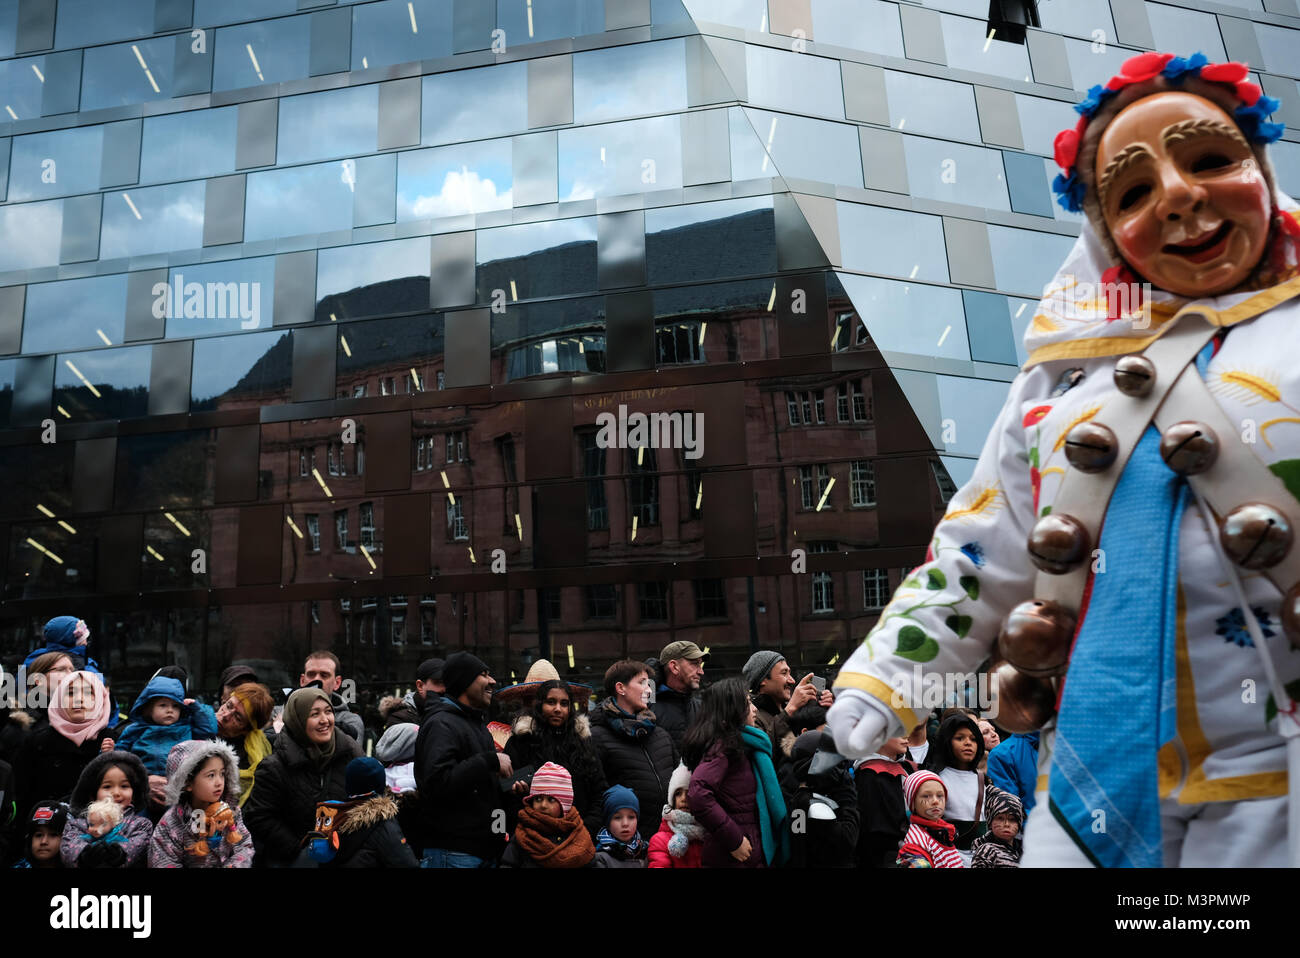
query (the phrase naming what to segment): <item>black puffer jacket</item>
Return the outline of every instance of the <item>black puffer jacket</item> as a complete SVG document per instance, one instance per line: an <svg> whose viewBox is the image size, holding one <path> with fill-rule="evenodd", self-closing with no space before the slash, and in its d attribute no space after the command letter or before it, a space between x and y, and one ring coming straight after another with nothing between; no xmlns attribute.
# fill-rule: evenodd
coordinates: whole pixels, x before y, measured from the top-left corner
<svg viewBox="0 0 1300 958"><path fill-rule="evenodd" d="M314 828L316 805L323 801L346 799L345 768L352 759L360 756L361 752L355 740L335 727L334 754L324 769L317 769L307 751L287 731L276 738L272 753L257 766L256 786L251 797L242 810L244 820L253 837L257 853L257 864L291 865L298 856L302 839Z"/></svg>
<svg viewBox="0 0 1300 958"><path fill-rule="evenodd" d="M648 711L634 717L618 708L612 698L606 698L591 713L591 736L609 785L620 784L630 789L636 794L640 807L638 831L646 840L658 831L670 779L678 761L678 755L670 735L657 725L645 726L641 720L655 721L653 713Z"/></svg>
<svg viewBox="0 0 1300 958"><path fill-rule="evenodd" d="M108 727L78 745L62 735L51 725L47 723L38 726L26 737L13 764L20 818L24 816L36 802L43 800L69 800L83 771L89 762L100 754L100 744L109 733Z"/></svg>
<svg viewBox="0 0 1300 958"><path fill-rule="evenodd" d="M496 748L483 714L444 697L426 705L416 746L415 773L419 793L423 848L454 851L496 861L506 847L505 799Z"/></svg>
<svg viewBox="0 0 1300 958"><path fill-rule="evenodd" d="M682 742L686 731L698 712L701 698L698 690L687 693L677 691L665 684L659 684L653 709L656 719L656 724L669 733L675 747L680 755Z"/></svg>
<svg viewBox="0 0 1300 958"><path fill-rule="evenodd" d="M336 820L336 829L339 833L340 845L337 856L327 867L362 868L394 867L415 868L419 863L407 842L397 821L398 805L391 796L381 795L359 802L348 809L341 822Z"/></svg>

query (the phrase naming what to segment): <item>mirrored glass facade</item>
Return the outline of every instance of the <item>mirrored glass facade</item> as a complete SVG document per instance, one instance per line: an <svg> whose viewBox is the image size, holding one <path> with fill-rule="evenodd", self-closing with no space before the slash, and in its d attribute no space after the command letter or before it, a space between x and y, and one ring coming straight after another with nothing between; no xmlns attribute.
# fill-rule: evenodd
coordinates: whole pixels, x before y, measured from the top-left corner
<svg viewBox="0 0 1300 958"><path fill-rule="evenodd" d="M755 647L779 649L802 667L834 666L869 630L973 464L1020 363L1036 300L1079 231L1050 195L1052 140L1081 94L1146 45L1248 59L1270 93L1296 87L1300 19L1267 3L1234 3L1232 17L1193 3L1047 2L1025 45L990 35L978 0L566 0L375 0L310 6L289 0L194 0L194 4L60 0L47 27L0 0L0 578L0 660L27 651L45 618L71 612L91 623L96 659L127 689L173 661L207 694L231 661L255 662L270 683L292 684L307 649L333 648L371 706L377 695L410 686L418 661L467 647L487 659L504 685L545 655L567 676L594 685L612 660L653 655L674 638L709 647L718 673L734 672ZM1290 132L1273 148L1282 189L1300 192L1300 138Z"/></svg>

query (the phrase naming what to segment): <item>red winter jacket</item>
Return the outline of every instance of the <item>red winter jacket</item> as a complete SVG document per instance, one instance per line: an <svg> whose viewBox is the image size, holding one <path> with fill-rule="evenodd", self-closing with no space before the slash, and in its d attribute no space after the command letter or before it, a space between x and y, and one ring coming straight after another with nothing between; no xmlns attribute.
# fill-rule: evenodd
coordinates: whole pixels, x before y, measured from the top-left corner
<svg viewBox="0 0 1300 958"><path fill-rule="evenodd" d="M703 842L693 841L688 844L686 854L681 858L672 857L667 844L674 834L670 825L666 820L661 822L660 828L649 840L649 868L702 868L702 860Z"/></svg>

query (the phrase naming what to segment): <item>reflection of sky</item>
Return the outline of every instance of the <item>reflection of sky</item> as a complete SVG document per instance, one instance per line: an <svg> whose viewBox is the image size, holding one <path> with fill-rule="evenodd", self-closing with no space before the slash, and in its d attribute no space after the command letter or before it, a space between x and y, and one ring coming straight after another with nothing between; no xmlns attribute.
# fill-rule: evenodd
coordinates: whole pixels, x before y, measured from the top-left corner
<svg viewBox="0 0 1300 958"><path fill-rule="evenodd" d="M195 403L219 397L229 391L251 370L254 365L284 337L291 335L286 331L272 331L236 336L194 340L192 383L192 399Z"/></svg>
<svg viewBox="0 0 1300 958"><path fill-rule="evenodd" d="M527 64L517 62L423 77L421 113L421 144L436 145L527 131Z"/></svg>
<svg viewBox="0 0 1300 958"><path fill-rule="evenodd" d="M297 0L194 0L193 21L195 26L204 27L230 23L262 17L272 17L296 12L298 8Z"/></svg>
<svg viewBox="0 0 1300 958"><path fill-rule="evenodd" d="M605 29L605 0L530 0L497 0L497 23L499 28L505 31L507 44L516 45L602 33ZM474 0L475 3L490 3L492 0ZM529 5L532 12L530 33L529 18Z"/></svg>
<svg viewBox="0 0 1300 958"><path fill-rule="evenodd" d="M1122 65L1134 52L1130 50L1126 50L1108 43L1103 50L1095 51L1091 42L1082 40L1064 39L1070 74L1076 90L1086 90L1095 84L1103 84L1112 76L1120 73Z"/></svg>
<svg viewBox="0 0 1300 958"><path fill-rule="evenodd" d="M309 72L310 36L310 17L306 15L221 28L216 32L212 90L217 91L255 86L268 83L305 78ZM247 48L250 44L262 73L259 77ZM260 9L254 16L267 16ZM209 35L210 50L214 39Z"/></svg>
<svg viewBox="0 0 1300 958"><path fill-rule="evenodd" d="M671 112L687 109L687 93L684 39L675 39L578 53L573 56L573 91L574 121L580 124L639 115Z"/></svg>
<svg viewBox="0 0 1300 958"><path fill-rule="evenodd" d="M1002 157L1000 151L905 134L903 138L909 186L913 196L1006 211L1010 211Z"/></svg>
<svg viewBox="0 0 1300 958"><path fill-rule="evenodd" d="M688 11L696 21L730 25L755 31L766 28L766 0L683 0Z"/></svg>
<svg viewBox="0 0 1300 958"><path fill-rule="evenodd" d="M559 193L562 202L590 199L594 197L637 193L682 188L680 117L673 115L559 131ZM651 168L646 160L653 161L653 182L645 182Z"/></svg>
<svg viewBox="0 0 1300 958"><path fill-rule="evenodd" d="M1049 157L1053 156L1055 136L1062 130L1073 127L1078 122L1078 116L1070 102L1020 94L1015 96L1026 151Z"/></svg>
<svg viewBox="0 0 1300 958"><path fill-rule="evenodd" d="M103 132L103 126L70 129L13 138L12 146L8 200L12 202L92 192L99 190ZM45 160L53 160L50 174L55 182L43 183Z"/></svg>
<svg viewBox="0 0 1300 958"><path fill-rule="evenodd" d="M160 252L202 248L205 181L155 187L112 191L104 194L101 245L101 260ZM138 220L123 196L124 191L141 215Z"/></svg>
<svg viewBox="0 0 1300 958"><path fill-rule="evenodd" d="M352 228L354 194L347 181L355 175L355 167L345 167L341 161L284 170L272 170L248 174L246 185L245 241L249 242L288 235L304 235Z"/></svg>
<svg viewBox="0 0 1300 958"><path fill-rule="evenodd" d="M1300 196L1300 144L1279 140L1269 146L1270 157L1273 163L1278 184L1283 191L1293 198Z"/></svg>
<svg viewBox="0 0 1300 958"><path fill-rule="evenodd" d="M173 318L166 319L166 338L179 338L242 330L239 310L245 302L251 312L254 305L253 290L257 291L256 305L260 328L265 329L272 325L274 292L274 256L224 261L175 267L168 271L168 281L174 297L177 275L185 286L195 282L203 286L203 318L184 318L185 293L183 288L180 300L172 303ZM222 295L227 315L224 319L207 312L207 283L247 283L241 299L235 299L233 314L229 294ZM237 288L234 296L240 297L241 291ZM214 291L214 308L218 294ZM151 308L154 301L150 290Z"/></svg>
<svg viewBox="0 0 1300 958"><path fill-rule="evenodd" d="M104 47L89 47L84 50L82 88L80 110L85 111L168 98L171 94L176 39L169 36ZM161 92L155 92L132 47L137 47Z"/></svg>
<svg viewBox="0 0 1300 958"><path fill-rule="evenodd" d="M880 350L959 360L970 360L970 355L962 299L959 291L915 283L906 283L842 273L840 278L859 316L865 320L869 332Z"/></svg>
<svg viewBox="0 0 1300 958"><path fill-rule="evenodd" d="M90 383L98 387L110 386L117 389L130 389L149 385L152 347L147 345L80 353L58 354L55 370L55 389L83 389L87 397L93 398L82 382L67 365L67 361L71 361Z"/></svg>
<svg viewBox="0 0 1300 958"><path fill-rule="evenodd" d="M838 201L837 206L843 266L847 269L905 277L911 279L949 281L941 217Z"/></svg>
<svg viewBox="0 0 1300 958"><path fill-rule="evenodd" d="M282 165L374 152L377 148L378 122L378 83L364 86L332 90L314 94L282 98L279 103L277 164Z"/></svg>
<svg viewBox="0 0 1300 958"><path fill-rule="evenodd" d="M154 0L114 0L110 4L100 0L58 0L55 41L56 50L107 43L122 39L151 36L154 32Z"/></svg>
<svg viewBox="0 0 1300 958"><path fill-rule="evenodd" d="M941 456L940 460L947 470L950 478L959 490L969 481L973 474L977 459Z"/></svg>
<svg viewBox="0 0 1300 958"><path fill-rule="evenodd" d="M0 57L10 57L15 53L18 7L19 0L0 0Z"/></svg>
<svg viewBox="0 0 1300 958"><path fill-rule="evenodd" d="M1031 75L1026 45L1006 42L995 37L985 50L988 29L986 20L941 14L941 24L948 67L1022 80Z"/></svg>
<svg viewBox="0 0 1300 958"><path fill-rule="evenodd" d="M947 138L982 142L976 111L973 89L969 84L958 83L887 69L884 73L891 125L897 129L902 121L907 132L933 135Z"/></svg>
<svg viewBox="0 0 1300 958"><path fill-rule="evenodd" d="M0 236L6 239L0 243L0 271L25 269L58 264L62 230L62 200L52 200L16 206L0 206ZM13 242L13 237L22 237L22 242Z"/></svg>
<svg viewBox="0 0 1300 958"><path fill-rule="evenodd" d="M123 341L127 278L126 274L119 274L29 285L27 289L23 335L22 351L29 353L47 353L62 349L104 345L95 330L102 329L113 344Z"/></svg>
<svg viewBox="0 0 1300 958"><path fill-rule="evenodd" d="M813 39L820 42L898 57L904 57L904 51L898 5L884 0L812 0Z"/></svg>
<svg viewBox="0 0 1300 958"><path fill-rule="evenodd" d="M596 222L594 216L581 218L560 219L478 231L476 263L480 265L501 260L525 256L571 243L584 242L597 242Z"/></svg>
<svg viewBox="0 0 1300 958"><path fill-rule="evenodd" d="M772 161L762 175L805 179L814 181L859 187L863 186L861 158L857 128L851 125L747 108L746 112L754 130L765 145L769 140Z"/></svg>
<svg viewBox="0 0 1300 958"><path fill-rule="evenodd" d="M1187 55L1193 51L1203 52L1212 64L1227 60L1217 21L1213 14L1178 8L1160 3L1153 3L1146 6L1148 16L1156 50L1176 51ZM1300 51L1300 36L1293 40L1293 56Z"/></svg>
<svg viewBox="0 0 1300 958"><path fill-rule="evenodd" d="M1270 72L1293 77L1300 76L1300 63L1296 57L1296 30L1259 23L1254 23L1255 31L1266 69Z"/></svg>
<svg viewBox="0 0 1300 958"><path fill-rule="evenodd" d="M688 204L647 210L645 214L645 231L646 235L740 215L757 210L773 210L773 201L771 195L699 204Z"/></svg>
<svg viewBox="0 0 1300 958"><path fill-rule="evenodd" d="M1102 30L1109 43L1116 35L1108 0L1047 0L1037 5L1042 28L1047 31L1091 39L1094 30ZM983 10L977 15L985 16L988 10ZM1158 45L1156 49L1169 49Z"/></svg>
<svg viewBox="0 0 1300 958"><path fill-rule="evenodd" d="M43 85L37 78L32 68L33 64L45 74L46 70L45 56L17 60L0 61L0 105L0 121L8 123L12 120L5 107L11 108L19 120L32 119L40 115Z"/></svg>
<svg viewBox="0 0 1300 958"><path fill-rule="evenodd" d="M1075 242L1075 237L1019 229L989 224L988 231L996 282L999 290L1041 298L1045 285L1049 283Z"/></svg>
<svg viewBox="0 0 1300 958"><path fill-rule="evenodd" d="M751 104L795 112L844 119L842 84L839 62L832 59L750 45L746 47L747 98Z"/></svg>
<svg viewBox="0 0 1300 958"><path fill-rule="evenodd" d="M729 136L732 173L732 180L739 181L777 176L770 159L744 111L739 106L728 109Z"/></svg>
<svg viewBox="0 0 1300 958"><path fill-rule="evenodd" d="M356 70L451 55L453 37L452 0L412 0L418 32L412 32L407 0L383 0L377 3L365 3L354 7L352 22L352 69ZM488 40L485 36L482 45L487 46Z"/></svg>
<svg viewBox="0 0 1300 958"><path fill-rule="evenodd" d="M430 241L427 236L387 242L354 245L320 250L318 254L317 301L321 301L331 295L390 280L411 277L428 277L430 273Z"/></svg>
<svg viewBox="0 0 1300 958"><path fill-rule="evenodd" d="M961 377L936 375L940 407L943 417L955 422L954 441L946 444L946 453L978 457L1008 395L1010 384L1006 382L972 379Z"/></svg>
<svg viewBox="0 0 1300 958"><path fill-rule="evenodd" d="M397 221L443 217L511 208L512 170L511 144L508 139L400 153L397 183Z"/></svg>
<svg viewBox="0 0 1300 958"><path fill-rule="evenodd" d="M189 179L233 173L235 169L237 134L237 106L144 118L141 144L140 181L144 183Z"/></svg>

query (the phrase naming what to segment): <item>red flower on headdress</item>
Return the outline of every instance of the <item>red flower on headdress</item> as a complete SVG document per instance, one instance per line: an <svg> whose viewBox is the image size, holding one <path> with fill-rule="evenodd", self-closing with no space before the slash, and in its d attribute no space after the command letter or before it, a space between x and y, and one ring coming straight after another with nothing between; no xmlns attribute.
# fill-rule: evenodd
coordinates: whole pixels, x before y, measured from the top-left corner
<svg viewBox="0 0 1300 958"><path fill-rule="evenodd" d="M1147 52L1133 57L1126 61L1121 68L1121 74L1111 78L1106 85L1107 90L1118 91L1129 85L1149 80L1160 74L1166 65L1174 58L1174 54L1168 53Z"/></svg>
<svg viewBox="0 0 1300 958"><path fill-rule="evenodd" d="M1201 68L1200 77L1205 80L1214 82L1235 83L1246 80L1248 73L1248 67L1244 64L1237 62L1229 62L1218 64L1208 64Z"/></svg>
<svg viewBox="0 0 1300 958"><path fill-rule="evenodd" d="M1058 133L1054 141L1054 158L1057 165L1063 170L1068 170L1074 166L1080 143L1080 138L1075 129L1065 129Z"/></svg>
<svg viewBox="0 0 1300 958"><path fill-rule="evenodd" d="M1257 84L1250 82L1238 82L1235 87L1237 97L1247 106L1255 106L1263 92Z"/></svg>

